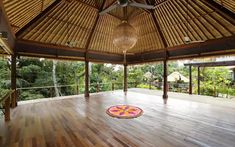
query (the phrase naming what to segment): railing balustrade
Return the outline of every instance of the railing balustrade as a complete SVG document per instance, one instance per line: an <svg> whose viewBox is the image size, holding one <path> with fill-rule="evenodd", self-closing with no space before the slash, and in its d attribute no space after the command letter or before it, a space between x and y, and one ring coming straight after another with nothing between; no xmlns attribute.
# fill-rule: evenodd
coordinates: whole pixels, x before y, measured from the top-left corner
<svg viewBox="0 0 235 147"><path fill-rule="evenodd" d="M55 87L55 86L43 86L41 87L29 87L17 88L17 96L19 101L24 100L34 99L43 98L56 97L55 91ZM96 93L104 91L110 91L119 90L123 89L123 83L119 82L113 82L111 83L91 83L90 86L90 93ZM83 94L84 94L84 84L79 84L81 85L75 84L71 84L73 85L62 85L56 86L59 90L60 92L60 96L76 95ZM133 82L129 82L128 85L129 88L136 87L137 85L137 84ZM30 91L33 91L34 96L33 94L31 98L30 96ZM28 93L24 93L28 91Z"/></svg>
<svg viewBox="0 0 235 147"><path fill-rule="evenodd" d="M10 111L11 101L11 97L12 93L16 92L13 90L9 90L9 92L8 92L1 98L0 99L0 108L2 111L4 115L5 121L10 121Z"/></svg>
<svg viewBox="0 0 235 147"><path fill-rule="evenodd" d="M56 97L55 91L55 86L45 86L43 87L31 87L17 88L18 99L19 101L24 100L34 99L52 97ZM109 83L91 83L90 86L90 93L96 93L104 91L110 91L119 90L123 89L123 83L121 82L111 82ZM56 87L57 88L58 88L60 92L59 96L63 96L74 95L84 94L84 86L83 84L77 85L79 84L74 84L70 85L60 85ZM140 83L132 82L128 82L128 88L137 88L135 87L142 88L156 89L160 90L164 87L162 82ZM188 93L189 87L188 83L173 83L169 82L168 85L168 90L172 92L175 92ZM29 93L29 95L28 95L23 92L28 91L33 91L34 96L33 94L31 98Z"/></svg>

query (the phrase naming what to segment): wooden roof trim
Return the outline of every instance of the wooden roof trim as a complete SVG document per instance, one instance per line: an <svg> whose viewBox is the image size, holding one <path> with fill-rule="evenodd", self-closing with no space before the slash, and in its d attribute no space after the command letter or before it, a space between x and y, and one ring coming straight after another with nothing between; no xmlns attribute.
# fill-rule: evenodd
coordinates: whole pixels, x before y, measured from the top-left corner
<svg viewBox="0 0 235 147"><path fill-rule="evenodd" d="M23 40L19 40L21 41L17 41L17 46L16 52L20 55L34 55L32 54L43 56L41 55L57 58L65 57L68 58L80 58L85 61L85 56L88 56L88 61L98 61L108 63L114 63L123 64L123 56L115 54L107 53L101 53L97 51L90 51L85 54L85 49L76 49L63 46L52 45L35 42L31 42ZM207 56L217 55L230 54L235 54L235 36L219 39L210 40L203 43L197 43L167 48L169 55L168 59L171 60L182 58L189 58ZM127 55L127 63L130 64L141 63L146 62L161 61L165 59L164 57L165 53L165 49L160 50L143 53L139 53L134 55Z"/></svg>
<svg viewBox="0 0 235 147"><path fill-rule="evenodd" d="M36 41L27 40L21 39L19 39L15 42L18 44L24 44L25 46L29 45L30 46L40 46L46 48L52 48L59 49L68 50L72 50L76 51L85 52L85 49L83 48L74 48L73 46L73 48L66 46L58 45L54 44L44 43ZM33 48L32 49L33 51Z"/></svg>
<svg viewBox="0 0 235 147"><path fill-rule="evenodd" d="M58 4L60 4L58 3L62 1L60 0L55 0L55 2L54 2L48 7L33 19L23 27L16 33L16 37L18 37L33 24L36 22L48 12Z"/></svg>
<svg viewBox="0 0 235 147"><path fill-rule="evenodd" d="M192 63L187 63L183 65L186 66L190 66L199 67L197 66L204 67L211 67L226 66L234 66L235 64L235 60L231 61L227 61L213 62L206 62Z"/></svg>
<svg viewBox="0 0 235 147"><path fill-rule="evenodd" d="M25 46L29 45L32 46L36 45L34 46L38 46L46 48L52 48L60 50L60 49L72 51L77 51L85 53L85 48L77 48L65 46L57 45L53 44L45 43L34 41L26 40L22 39L18 39L17 42L17 44L24 44ZM119 54L107 52L101 52L94 50L90 50L89 48L88 53L93 53L103 55L121 56L123 56L123 54Z"/></svg>
<svg viewBox="0 0 235 147"><path fill-rule="evenodd" d="M108 53L103 53L95 51L90 51L86 53L85 50L86 49L77 49L64 46L61 46L49 44L45 44L38 42L28 41L22 40L18 40L16 43L16 51L17 55L28 56L43 57L59 59L67 57L65 58L68 59L79 59L83 61L86 61L84 60L90 61L97 61L105 63L109 63L122 64L123 62L123 55L112 54ZM87 55L88 59L88 60L86 58Z"/></svg>
<svg viewBox="0 0 235 147"><path fill-rule="evenodd" d="M205 42L201 43L195 43L173 47L169 47L167 48L168 54L168 59L171 60L177 59L190 58L208 56L232 54L235 54L235 36L231 36L231 37L209 40ZM146 52L135 54L135 56L128 56L127 60L128 64L133 64L145 62L149 62L163 60L162 58L164 57L165 49L160 50L147 52Z"/></svg>

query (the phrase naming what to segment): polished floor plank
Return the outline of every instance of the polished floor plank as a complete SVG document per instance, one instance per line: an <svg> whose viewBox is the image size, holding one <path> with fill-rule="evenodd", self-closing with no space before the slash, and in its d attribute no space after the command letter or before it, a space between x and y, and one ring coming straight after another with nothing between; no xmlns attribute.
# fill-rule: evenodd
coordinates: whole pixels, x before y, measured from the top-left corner
<svg viewBox="0 0 235 147"><path fill-rule="evenodd" d="M226 107L226 105L216 105L205 103L188 101L172 98L175 96L169 96L169 103L163 106L162 98L159 96L144 94L139 92L131 91L125 96L122 91L116 91L114 92L105 92L91 95L89 99L86 99L82 96L75 96L63 99L45 101L34 103L22 104L12 111L11 121L6 123L1 119L0 126L0 146L7 147L29 147L51 147L55 146L62 147L75 147L98 146L102 147L119 146L127 146L146 147L144 146L165 147L181 146L190 147L198 146L229 147L234 147L235 131L235 109L232 107ZM129 104L137 106L144 110L144 114L138 118L132 119L118 119L110 117L106 113L106 109L113 105L118 104Z"/></svg>

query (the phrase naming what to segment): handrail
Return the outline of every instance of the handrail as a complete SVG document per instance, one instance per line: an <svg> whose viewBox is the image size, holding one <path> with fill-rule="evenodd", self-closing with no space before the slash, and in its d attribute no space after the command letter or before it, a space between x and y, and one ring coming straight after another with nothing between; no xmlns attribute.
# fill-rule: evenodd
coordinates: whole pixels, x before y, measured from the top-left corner
<svg viewBox="0 0 235 147"><path fill-rule="evenodd" d="M5 111L4 110L5 121L10 121L10 111L11 99L11 95L16 91L14 90L10 90L4 97L0 99L0 104L3 104L3 107Z"/></svg>
<svg viewBox="0 0 235 147"><path fill-rule="evenodd" d="M39 87L29 87L17 88L17 90L21 90L34 89L40 89L49 88L53 88L56 86L43 86ZM112 83L115 84L124 84L121 82L112 82L110 83L92 83L89 85L99 85L112 84ZM78 86L83 85L84 87L84 84L73 84L69 85L59 85L55 87L67 87ZM131 84L136 83L134 82L127 82Z"/></svg>
<svg viewBox="0 0 235 147"><path fill-rule="evenodd" d="M40 86L42 87L29 87L17 88L17 90L21 90L34 89L38 89L49 88L53 88L56 86L42 86L44 87ZM69 86L73 87L71 86L77 86L77 84L74 84L70 85L60 85L56 87L71 87Z"/></svg>
<svg viewBox="0 0 235 147"><path fill-rule="evenodd" d="M11 95L14 91L15 90L11 90L5 94L6 95L1 98L0 99L0 104L5 102Z"/></svg>

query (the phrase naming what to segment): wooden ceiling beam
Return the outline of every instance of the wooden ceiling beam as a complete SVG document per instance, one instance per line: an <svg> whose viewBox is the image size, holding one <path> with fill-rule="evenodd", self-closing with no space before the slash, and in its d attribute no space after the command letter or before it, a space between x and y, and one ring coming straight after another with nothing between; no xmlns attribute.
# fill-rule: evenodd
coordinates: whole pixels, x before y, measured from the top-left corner
<svg viewBox="0 0 235 147"><path fill-rule="evenodd" d="M228 54L230 55L235 54L235 36L231 36L233 37L229 37L220 39L209 40L205 42L201 43L196 43L167 48L168 55L168 59L170 60L179 59L190 58L194 58L208 56L226 55ZM127 59L128 64L139 63L148 62L159 61L163 60L165 50L163 49L161 50L160 50L148 52L136 54L135 56L128 56Z"/></svg>
<svg viewBox="0 0 235 147"><path fill-rule="evenodd" d="M98 52L96 51L92 51L86 52L85 49L76 48L72 48L64 46L61 46L49 44L44 44L39 42L35 42L26 40L18 40L16 43L16 51L17 55L22 56L28 56L41 57L57 59L67 59L85 61L86 56L87 56L88 61L96 62L111 63L118 64L122 64L123 62L123 55L119 54L103 53Z"/></svg>
<svg viewBox="0 0 235 147"><path fill-rule="evenodd" d="M54 2L48 7L33 19L23 27L16 33L16 37L18 37L26 31L27 29L41 18L52 9L60 2L61 2L61 0L57 0Z"/></svg>
<svg viewBox="0 0 235 147"><path fill-rule="evenodd" d="M123 55L120 54L102 53L95 51L90 51L86 53L84 49L79 49L71 48L63 46L52 45L21 40L16 42L16 53L20 55L26 56L30 56L34 55L39 57L43 56L56 58L58 59L65 58L78 59L84 61L86 56L88 57L88 61L93 61L107 63L123 64ZM185 45L175 47L167 48L168 54L168 58L169 60L189 58L202 57L207 56L220 55L224 55L228 54L230 55L235 54L235 36L231 37L207 41L203 43L196 43ZM127 63L130 64L142 63L160 61L165 60L165 49L160 50L148 52L131 55L127 55Z"/></svg>
<svg viewBox="0 0 235 147"><path fill-rule="evenodd" d="M197 66L204 67L212 67L227 66L235 66L235 60L231 61L227 61L215 62L208 62L194 63L189 63L183 65L185 66L190 66L199 67Z"/></svg>

